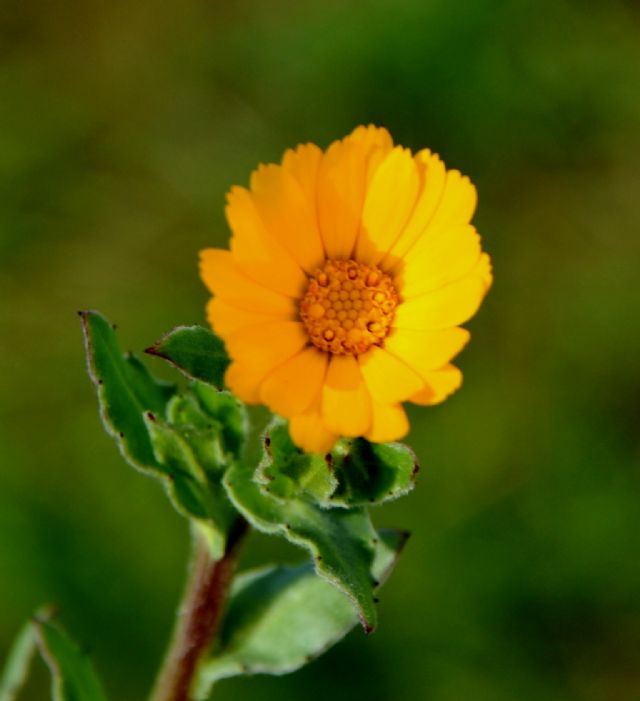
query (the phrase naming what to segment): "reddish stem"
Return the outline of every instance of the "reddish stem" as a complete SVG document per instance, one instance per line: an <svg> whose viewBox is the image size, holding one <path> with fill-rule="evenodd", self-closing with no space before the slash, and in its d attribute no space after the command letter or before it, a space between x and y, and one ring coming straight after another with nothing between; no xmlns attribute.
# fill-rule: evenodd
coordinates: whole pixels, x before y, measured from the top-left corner
<svg viewBox="0 0 640 701"><path fill-rule="evenodd" d="M151 701L192 701L191 688L199 663L210 646L218 629L227 595L234 573L240 544L248 528L245 520L239 520L231 530L224 556L218 561L212 560L208 546L203 537L196 534L190 574L180 607L171 642L151 696Z"/></svg>

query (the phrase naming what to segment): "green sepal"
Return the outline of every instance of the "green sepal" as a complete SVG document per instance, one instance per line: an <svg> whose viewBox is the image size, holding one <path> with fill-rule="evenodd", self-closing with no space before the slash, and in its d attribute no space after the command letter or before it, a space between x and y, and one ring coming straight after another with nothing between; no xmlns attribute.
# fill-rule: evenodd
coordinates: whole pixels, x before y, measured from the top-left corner
<svg viewBox="0 0 640 701"><path fill-rule="evenodd" d="M249 428L248 415L245 405L228 392L218 390L201 382L196 381L191 384L190 392L184 395L176 395L167 406L167 419L173 425L181 428L193 441L194 449L205 449L208 454L203 456L205 469L211 469L215 472L225 465L229 455L235 458L240 457L245 447ZM209 439L209 435L217 435L213 445Z"/></svg>
<svg viewBox="0 0 640 701"><path fill-rule="evenodd" d="M178 326L158 340L154 345L146 349L147 353L162 358L191 378L222 388L224 384L224 374L230 362L227 352L221 339L208 329L195 325L193 326Z"/></svg>
<svg viewBox="0 0 640 701"><path fill-rule="evenodd" d="M169 494L177 510L196 522L202 533L206 536L213 559L220 559L224 553L227 533L237 514L227 497L218 475L211 480L192 445L197 443L194 438L189 443L178 428L170 426L149 412L145 418L157 461L167 473ZM211 433L204 434L210 439L212 446L218 445L219 432L212 428ZM206 441L203 441L201 452L206 450Z"/></svg>
<svg viewBox="0 0 640 701"><path fill-rule="evenodd" d="M381 504L408 493L414 486L418 467L415 455L411 449L401 443L375 444L361 438L339 440L326 455L303 453L291 440L287 423L280 419L274 419L266 430L264 456L254 477L262 485L262 490L281 499L290 499L304 494L327 508L360 506Z"/></svg>
<svg viewBox="0 0 640 701"><path fill-rule="evenodd" d="M330 499L331 505L342 505L348 507L367 504L378 505L397 498L406 494L413 489L419 468L415 454L408 446L398 443L376 444L361 438L339 440L330 453L332 469L339 484Z"/></svg>
<svg viewBox="0 0 640 701"><path fill-rule="evenodd" d="M52 674L52 697L54 701L106 701L106 696L101 683L96 674L87 653L69 639L66 633L57 625L51 621L35 619L34 622L40 651Z"/></svg>
<svg viewBox="0 0 640 701"><path fill-rule="evenodd" d="M126 460L135 468L148 472L156 472L159 468L144 419L145 412L150 411L158 415L164 415L166 404L175 391L175 387L154 379L141 362L130 354L123 354L119 346L113 325L100 313L93 311L79 312L82 322L89 375L96 387L102 421L108 433L113 436Z"/></svg>
<svg viewBox="0 0 640 701"><path fill-rule="evenodd" d="M6 659L3 671L0 677L0 701L14 701L26 681L31 663L37 648L36 632L32 622L27 622L17 635Z"/></svg>
<svg viewBox="0 0 640 701"><path fill-rule="evenodd" d="M322 654L346 635L357 622L357 616L347 600L338 590L316 575L311 565L307 564L297 567L273 565L240 574L235 581L221 629L217 646L210 659L201 667L196 686L196 699L206 698L212 684L221 679L239 675L262 674L280 675L295 671ZM392 530L383 530L379 533L372 570L373 577L382 583L391 571L408 537L408 533Z"/></svg>
<svg viewBox="0 0 640 701"><path fill-rule="evenodd" d="M331 468L331 461L324 456L313 453L305 453L294 445L289 433L287 423L279 419L274 419L269 426L264 437L264 457L257 470L255 479L261 485L262 491L285 500L304 495L325 504L338 487L338 482Z"/></svg>
<svg viewBox="0 0 640 701"><path fill-rule="evenodd" d="M266 492L254 478L254 469L240 462L231 467L226 473L223 482L233 503L252 525L263 532L282 535L292 542L305 548L311 553L316 572L341 590L351 600L366 631L370 632L376 628L377 616L373 592L375 584L371 571L376 540L376 534L365 508L341 509L326 509L304 494L285 500Z"/></svg>

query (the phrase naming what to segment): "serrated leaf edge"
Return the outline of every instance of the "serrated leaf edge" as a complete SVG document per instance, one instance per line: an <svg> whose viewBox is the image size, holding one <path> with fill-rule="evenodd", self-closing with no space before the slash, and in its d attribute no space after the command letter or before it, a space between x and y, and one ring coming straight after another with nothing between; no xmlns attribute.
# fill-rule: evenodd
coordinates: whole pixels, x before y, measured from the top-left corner
<svg viewBox="0 0 640 701"><path fill-rule="evenodd" d="M51 672L54 685L54 701L67 701L63 695L64 687L63 671L60 667L59 663L55 656L50 649L43 630L43 625L54 625L49 617L42 617L36 614L32 619L32 624L35 630L38 643L38 648L42 657L49 668ZM68 638L69 643L77 647L82 658L88 661L95 676L91 659L85 650ZM106 701L106 696L101 683L96 674L95 679L99 687L103 701ZM56 626L62 635L67 635L57 626Z"/></svg>
<svg viewBox="0 0 640 701"><path fill-rule="evenodd" d="M197 377L192 374L185 368L177 363L169 356L160 351L160 349L167 339L177 332L198 329L208 330L207 328L198 324L180 325L176 326L169 331L165 333L154 343L143 351L149 355L160 358L168 363L179 371L185 376L191 380L201 382L215 388L220 391L224 391L224 385L220 386Z"/></svg>
<svg viewBox="0 0 640 701"><path fill-rule="evenodd" d="M326 504L327 508L337 507L348 508L353 508L358 506L377 507L387 504L396 500L401 497L405 496L414 490L420 470L420 466L415 452L411 447L404 443L396 441L383 444L385 445L407 450L411 457L413 462L413 469L408 486L405 488L390 492L381 499L371 501L351 503L338 497L331 497L331 501Z"/></svg>
<svg viewBox="0 0 640 701"><path fill-rule="evenodd" d="M236 669L240 670L240 674L233 672L214 677L211 682L242 675L249 676L260 674L268 674L272 676L283 676L298 670L306 664L312 662L345 637L357 623L358 616L356 616L351 625L332 638L322 647L304 656L287 666L283 666L276 671L263 665L250 666L237 664ZM274 565L267 565L243 572L240 574L258 576L264 572L309 568L310 573L317 573L311 563L306 563L298 566ZM219 664L229 655L223 654L220 658L215 658L202 668L205 675L208 666L213 667ZM327 580L322 576L323 581Z"/></svg>
<svg viewBox="0 0 640 701"><path fill-rule="evenodd" d="M228 469L223 478L223 484L233 504L238 510L255 528L264 533L282 535L289 541L307 550L310 554L315 572L342 592L352 603L365 632L369 634L375 631L378 621L371 622L367 619L360 604L350 591L343 586L341 581L322 566L322 556L313 542L295 535L288 529L286 524L268 524L258 518L251 512L245 509L243 505L236 499L230 479L233 475L234 470L238 469L238 465L233 465ZM375 531L367 513L368 521L375 538ZM262 495L271 499L271 495Z"/></svg>
<svg viewBox="0 0 640 701"><path fill-rule="evenodd" d="M267 674L271 676L282 676L296 671L321 656L346 636L356 624L356 619L353 624L347 627L343 631L329 639L325 645L310 653L300 658L295 662L280 668L276 671L263 665L250 666L238 664L234 667L240 672L231 671L220 675L215 675L204 682L201 688L206 689L207 693L211 686L218 681L236 676L251 676L261 674ZM376 591L385 583L402 553L411 534L408 530L384 528L378 531L375 535L378 539L383 531L393 531L399 535L399 542L393 557L387 566L379 575ZM243 571L240 576L257 576L270 571L290 570L308 568L312 571L318 572L308 562L300 565L266 565ZM207 673L207 668L214 668L231 655L227 653L204 664L201 673L204 677ZM198 699L206 699L206 693Z"/></svg>
<svg viewBox="0 0 640 701"><path fill-rule="evenodd" d="M158 476L164 484L168 496L176 511L193 523L205 537L210 548L212 557L216 560L222 557L227 536L225 532L218 527L212 519L197 517L186 509L177 498L175 491L175 473L158 471ZM177 430L166 422L159 421L152 412L146 411L143 416L146 425L150 423L161 425L163 429L171 432L184 450L187 452L199 474L198 475L205 485L208 481L207 475L198 462L193 453L193 449ZM195 479L195 475L180 470L180 475L188 479ZM155 454L155 448L152 444ZM216 538L218 543L216 547Z"/></svg>
<svg viewBox="0 0 640 701"><path fill-rule="evenodd" d="M165 476L159 464L147 465L141 463L130 454L126 447L123 434L117 430L110 420L106 412L106 398L102 379L98 377L97 371L93 362L93 345L88 320L91 315L99 317L114 329L117 328L102 314L96 310L78 311L81 320L84 340L86 361L89 376L96 389L98 397L98 405L100 418L107 434L113 438L121 454L128 464L144 474L156 476ZM139 413L143 418L147 410L143 407ZM137 398L135 403L139 405Z"/></svg>
<svg viewBox="0 0 640 701"><path fill-rule="evenodd" d="M91 315L99 317L115 330L116 326L110 322L108 318L96 310L82 310L77 313L81 319L85 349L86 362L89 376L96 389L98 397L98 405L100 418L107 434L113 438L122 456L128 464L141 473L156 478L162 485L172 505L182 516L195 523L202 531L212 548L212 558L219 554L212 544L213 542L208 531L212 527L209 519L201 519L188 512L180 503L174 492L174 478L172 474L163 470L157 459L155 465L145 465L134 458L127 449L124 439L124 435L115 429L108 416L105 408L106 404L102 380L98 376L93 360L93 346L88 319ZM143 408L140 413L145 423L149 420L156 420L155 414Z"/></svg>

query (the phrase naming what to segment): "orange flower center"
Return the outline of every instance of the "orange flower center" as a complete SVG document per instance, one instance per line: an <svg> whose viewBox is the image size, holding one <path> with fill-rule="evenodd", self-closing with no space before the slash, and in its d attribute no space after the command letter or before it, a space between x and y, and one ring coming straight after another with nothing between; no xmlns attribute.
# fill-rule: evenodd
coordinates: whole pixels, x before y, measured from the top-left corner
<svg viewBox="0 0 640 701"><path fill-rule="evenodd" d="M399 300L398 294L390 276L375 266L359 263L353 260L328 260L309 281L306 292L300 303L300 314L313 344L321 350L335 354L350 354L357 355L365 352L373 345L381 346L390 329Z"/></svg>

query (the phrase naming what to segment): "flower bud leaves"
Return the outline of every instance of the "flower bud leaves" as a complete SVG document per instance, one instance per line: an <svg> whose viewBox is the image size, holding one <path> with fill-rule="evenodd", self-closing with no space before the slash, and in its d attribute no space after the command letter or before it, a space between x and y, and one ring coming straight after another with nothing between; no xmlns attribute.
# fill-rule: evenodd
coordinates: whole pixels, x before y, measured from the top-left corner
<svg viewBox="0 0 640 701"><path fill-rule="evenodd" d="M327 508L361 506L382 504L406 494L413 489L418 469L416 457L411 449L400 443L376 444L361 438L339 440L327 455L305 453L296 447L290 437L287 423L280 419L274 419L267 429L265 436L265 452L256 474L256 479L262 486L263 491L283 499L305 494Z"/></svg>
<svg viewBox="0 0 640 701"><path fill-rule="evenodd" d="M413 486L417 468L414 454L403 444L372 444L362 439L339 441L327 455L305 453L295 446L290 437L287 423L277 417L270 424L264 436L264 455L257 470L238 464L229 469L223 480L230 497L240 512L259 530L284 535L288 540L308 549L312 555L317 573L331 582L350 598L366 631L375 629L376 615L370 570L374 554L375 534L365 507L371 504L379 504L408 492Z"/></svg>
<svg viewBox="0 0 640 701"><path fill-rule="evenodd" d="M409 447L400 443L376 444L362 438L338 440L331 453L332 468L336 476L338 485L330 500L331 505L353 506L366 504L377 505L390 501L406 494L415 487L415 479L419 469L415 455Z"/></svg>
<svg viewBox="0 0 640 701"><path fill-rule="evenodd" d="M305 495L320 503L326 503L338 487L338 482L331 468L331 462L323 455L304 452L295 446L289 434L287 423L279 419L273 419L264 437L264 456L256 473L256 479L264 492L284 500L299 496Z"/></svg>

